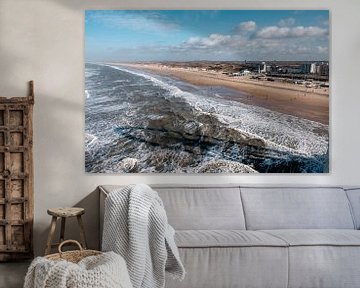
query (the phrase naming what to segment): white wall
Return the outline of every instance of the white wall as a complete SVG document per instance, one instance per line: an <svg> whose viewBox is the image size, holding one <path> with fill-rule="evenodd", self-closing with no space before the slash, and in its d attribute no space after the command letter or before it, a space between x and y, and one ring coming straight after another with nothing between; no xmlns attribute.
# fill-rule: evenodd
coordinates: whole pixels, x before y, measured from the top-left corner
<svg viewBox="0 0 360 288"><path fill-rule="evenodd" d="M35 192L35 248L37 253L42 253L50 219L46 212L47 207L82 205L88 210L85 218L87 235L91 246L95 247L97 240L96 194L92 193L99 184L158 183L256 183L336 185L360 185L360 128L360 95L358 90L360 62L360 1L356 0L301 1L295 0L246 0L200 0L196 1L142 0L87 1L61 0L0 0L0 96L17 96L26 95L28 80L34 79L36 91L34 120ZM84 22L83 9L330 9L332 31L331 60L332 87L331 94L331 173L324 175L138 175L87 175L84 171Z"/></svg>

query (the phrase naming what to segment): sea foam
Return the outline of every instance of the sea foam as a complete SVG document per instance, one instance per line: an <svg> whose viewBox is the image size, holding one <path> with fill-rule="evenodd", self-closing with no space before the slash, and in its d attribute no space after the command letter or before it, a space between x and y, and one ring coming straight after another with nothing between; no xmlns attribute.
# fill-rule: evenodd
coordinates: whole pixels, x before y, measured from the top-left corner
<svg viewBox="0 0 360 288"><path fill-rule="evenodd" d="M204 113L210 113L220 121L237 129L242 133L246 133L262 139L271 147L278 150L291 152L296 154L309 156L326 154L328 149L328 136L326 132L321 135L313 131L321 130L328 131L328 126L320 123L290 115L274 111L261 107L246 104L235 101L220 98L218 93L212 97L208 97L204 95L183 91L168 80L156 75L135 69L130 69L123 67L111 65L105 65L105 66L145 78L154 84L170 92L170 96L182 98L197 110Z"/></svg>

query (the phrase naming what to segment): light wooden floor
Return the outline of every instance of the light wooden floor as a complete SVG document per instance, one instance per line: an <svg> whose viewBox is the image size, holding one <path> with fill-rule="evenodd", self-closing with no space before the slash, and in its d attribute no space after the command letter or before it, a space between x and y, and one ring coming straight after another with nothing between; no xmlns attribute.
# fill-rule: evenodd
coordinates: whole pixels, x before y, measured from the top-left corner
<svg viewBox="0 0 360 288"><path fill-rule="evenodd" d="M13 288L22 288L23 286L24 278L26 274L28 266L30 265L30 261L26 262L4 263L0 263L0 287Z"/></svg>

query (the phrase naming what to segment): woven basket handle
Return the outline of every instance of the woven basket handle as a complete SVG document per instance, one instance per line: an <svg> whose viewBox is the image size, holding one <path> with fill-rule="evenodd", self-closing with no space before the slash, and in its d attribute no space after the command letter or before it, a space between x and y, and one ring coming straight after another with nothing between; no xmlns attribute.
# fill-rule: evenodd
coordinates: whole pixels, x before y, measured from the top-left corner
<svg viewBox="0 0 360 288"><path fill-rule="evenodd" d="M63 252L62 249L63 245L70 243L75 244L79 247L80 252L84 251L83 250L82 246L81 245L78 241L74 240L66 240L61 243L60 244L58 248L58 251L60 255L61 256Z"/></svg>

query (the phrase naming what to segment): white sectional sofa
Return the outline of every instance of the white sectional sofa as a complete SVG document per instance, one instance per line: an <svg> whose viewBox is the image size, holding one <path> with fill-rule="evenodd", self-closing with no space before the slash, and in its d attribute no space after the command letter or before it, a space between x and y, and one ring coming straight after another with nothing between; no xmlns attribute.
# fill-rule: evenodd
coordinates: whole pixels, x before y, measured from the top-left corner
<svg viewBox="0 0 360 288"><path fill-rule="evenodd" d="M166 288L253 288L340 288L344 287L351 288L360 287L360 213L360 189L345 189L341 187L277 187L221 186L153 186L162 199L167 213L169 222L176 230L176 239L187 274L184 281L178 282L168 279ZM103 201L117 186L100 186L100 218L103 214Z"/></svg>

